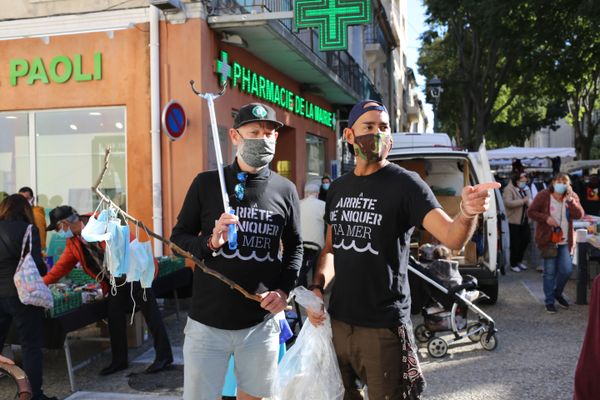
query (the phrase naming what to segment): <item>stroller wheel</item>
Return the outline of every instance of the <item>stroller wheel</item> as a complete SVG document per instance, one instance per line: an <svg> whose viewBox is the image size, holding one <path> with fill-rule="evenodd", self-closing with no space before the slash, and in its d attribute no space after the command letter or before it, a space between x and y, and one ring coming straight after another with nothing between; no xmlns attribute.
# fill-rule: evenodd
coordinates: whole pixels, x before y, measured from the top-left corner
<svg viewBox="0 0 600 400"><path fill-rule="evenodd" d="M446 341L440 337L433 337L428 341L427 348L429 353L432 357L436 358L440 358L446 355L448 349L448 345Z"/></svg>
<svg viewBox="0 0 600 400"><path fill-rule="evenodd" d="M424 324L420 324L415 328L414 332L416 340L422 343L425 343L431 338L432 334L425 326Z"/></svg>
<svg viewBox="0 0 600 400"><path fill-rule="evenodd" d="M496 337L494 333L492 332L485 332L481 337L480 342L483 348L488 351L492 351L496 349L498 342Z"/></svg>
<svg viewBox="0 0 600 400"><path fill-rule="evenodd" d="M473 342L479 342L484 332L485 331L481 330L477 332L474 331L476 331L482 327L481 323L473 323L468 326L467 331L467 335L469 339ZM471 332L476 332L474 333Z"/></svg>

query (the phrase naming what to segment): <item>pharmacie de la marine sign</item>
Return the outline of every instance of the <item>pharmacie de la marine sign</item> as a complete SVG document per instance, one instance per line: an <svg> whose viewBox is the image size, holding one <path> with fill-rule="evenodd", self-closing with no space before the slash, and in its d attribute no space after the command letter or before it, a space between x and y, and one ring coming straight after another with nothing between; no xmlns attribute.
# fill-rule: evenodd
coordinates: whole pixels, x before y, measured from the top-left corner
<svg viewBox="0 0 600 400"><path fill-rule="evenodd" d="M332 129L335 129L336 122L334 114L312 103L308 100L294 93L286 87L278 85L266 77L253 71L249 68L237 62L232 62L232 66L227 52L221 51L220 59L216 60L215 67L215 73L221 76L219 79L222 86L227 80L230 86L238 89L243 92L257 97L303 117L314 121Z"/></svg>

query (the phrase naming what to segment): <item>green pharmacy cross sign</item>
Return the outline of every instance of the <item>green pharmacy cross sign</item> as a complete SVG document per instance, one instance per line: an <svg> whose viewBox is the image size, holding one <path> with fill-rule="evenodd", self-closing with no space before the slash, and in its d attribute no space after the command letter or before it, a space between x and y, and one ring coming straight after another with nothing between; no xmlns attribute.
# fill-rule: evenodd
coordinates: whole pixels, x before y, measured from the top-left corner
<svg viewBox="0 0 600 400"><path fill-rule="evenodd" d="M296 0L294 9L295 17L295 25L296 29L314 27L319 29L320 43L320 51L337 50L343 50L347 48L347 30L349 25L357 25L370 23L372 17L371 4L371 0Z"/></svg>

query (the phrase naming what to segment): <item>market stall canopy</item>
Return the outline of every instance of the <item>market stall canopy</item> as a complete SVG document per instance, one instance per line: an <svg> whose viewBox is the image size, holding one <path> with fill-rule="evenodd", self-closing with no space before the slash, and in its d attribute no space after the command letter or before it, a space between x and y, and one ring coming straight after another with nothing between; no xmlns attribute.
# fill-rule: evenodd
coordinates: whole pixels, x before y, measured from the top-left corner
<svg viewBox="0 0 600 400"><path fill-rule="evenodd" d="M487 151L489 160L498 160L507 159L505 160L520 159L546 158L563 157L576 157L575 149L572 147L561 148L535 147L523 147L509 146L509 147L490 150Z"/></svg>
<svg viewBox="0 0 600 400"><path fill-rule="evenodd" d="M580 160L576 161L571 161L561 165L561 172L567 172L567 173L578 170L583 169L600 168L600 160Z"/></svg>

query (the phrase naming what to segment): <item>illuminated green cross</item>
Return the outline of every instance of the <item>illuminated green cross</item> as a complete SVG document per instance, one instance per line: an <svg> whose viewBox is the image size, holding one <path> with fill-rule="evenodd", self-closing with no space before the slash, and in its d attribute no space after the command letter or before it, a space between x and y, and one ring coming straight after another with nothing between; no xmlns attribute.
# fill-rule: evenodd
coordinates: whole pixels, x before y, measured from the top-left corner
<svg viewBox="0 0 600 400"><path fill-rule="evenodd" d="M349 25L354 25L370 23L372 17L371 6L371 0L296 0L294 9L296 30L303 28L308 28L315 27L319 29L320 43L320 51L335 50L342 50L347 48L347 29Z"/></svg>
<svg viewBox="0 0 600 400"><path fill-rule="evenodd" d="M220 83L223 87L227 81L227 79L231 77L231 67L228 63L228 53L224 51L221 51L221 60L216 60L216 73L220 75Z"/></svg>

